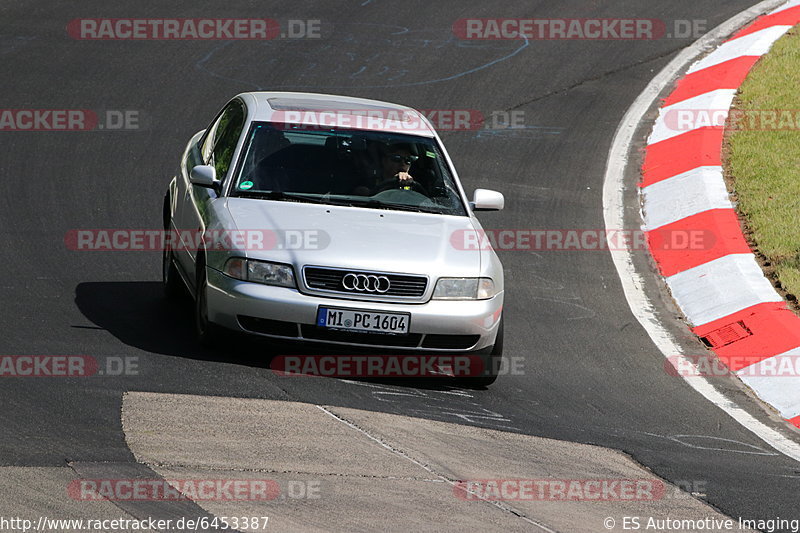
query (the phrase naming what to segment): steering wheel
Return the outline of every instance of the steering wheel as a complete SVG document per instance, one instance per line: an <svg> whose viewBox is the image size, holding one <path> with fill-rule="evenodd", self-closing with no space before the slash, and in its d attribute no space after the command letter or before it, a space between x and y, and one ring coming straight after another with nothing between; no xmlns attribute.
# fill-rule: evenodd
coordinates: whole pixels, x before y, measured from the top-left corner
<svg viewBox="0 0 800 533"><path fill-rule="evenodd" d="M410 187L412 191L422 194L429 198L428 192L424 186L415 180L409 182L405 182L401 184L399 178L394 177L379 183L376 187L376 194L391 189L404 189L404 187Z"/></svg>

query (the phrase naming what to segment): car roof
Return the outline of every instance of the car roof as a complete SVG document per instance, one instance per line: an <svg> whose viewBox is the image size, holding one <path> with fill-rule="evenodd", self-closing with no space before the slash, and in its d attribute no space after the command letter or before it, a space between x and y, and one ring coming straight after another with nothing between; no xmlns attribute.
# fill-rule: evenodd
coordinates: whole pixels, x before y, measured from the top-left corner
<svg viewBox="0 0 800 533"><path fill-rule="evenodd" d="M329 94L293 92L247 92L237 96L249 106L253 121L294 123L313 126L329 126L335 128L398 133L429 137L435 136L432 126L422 113L409 107L381 101Z"/></svg>

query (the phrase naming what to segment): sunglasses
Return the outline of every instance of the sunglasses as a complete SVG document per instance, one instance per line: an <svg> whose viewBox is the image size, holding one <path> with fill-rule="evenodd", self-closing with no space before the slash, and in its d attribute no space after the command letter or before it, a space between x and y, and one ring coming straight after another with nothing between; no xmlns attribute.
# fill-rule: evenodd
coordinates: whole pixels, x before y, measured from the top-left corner
<svg viewBox="0 0 800 533"><path fill-rule="evenodd" d="M403 162L409 165L418 160L419 156L412 155L406 156L399 155L395 154L396 155L389 155L387 156L390 161L398 163Z"/></svg>

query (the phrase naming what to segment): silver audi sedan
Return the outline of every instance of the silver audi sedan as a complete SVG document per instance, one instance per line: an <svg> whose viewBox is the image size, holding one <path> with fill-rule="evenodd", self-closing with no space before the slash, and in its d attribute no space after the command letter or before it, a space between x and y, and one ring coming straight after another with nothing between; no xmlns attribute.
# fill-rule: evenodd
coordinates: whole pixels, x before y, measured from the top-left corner
<svg viewBox="0 0 800 533"><path fill-rule="evenodd" d="M333 95L279 92L251 92L234 96L207 127L190 138L164 199L163 222L167 236L163 257L163 281L167 295L174 296L186 288L194 299L196 331L202 343L212 343L228 330L277 339L391 351L395 353L440 353L480 356L484 370L469 382L488 385L496 379L502 353L504 280L502 266L474 213L503 209L503 194L478 188L470 202L448 154L428 118L414 109L384 102Z"/></svg>

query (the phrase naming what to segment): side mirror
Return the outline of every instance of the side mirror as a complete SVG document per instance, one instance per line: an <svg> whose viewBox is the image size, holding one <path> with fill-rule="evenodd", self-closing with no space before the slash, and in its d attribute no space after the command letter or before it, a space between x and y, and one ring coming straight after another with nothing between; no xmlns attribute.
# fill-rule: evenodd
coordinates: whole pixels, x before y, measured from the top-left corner
<svg viewBox="0 0 800 533"><path fill-rule="evenodd" d="M217 188L220 182L216 178L216 172L214 167L209 165L199 165L192 168L190 175L190 182L195 185L208 188Z"/></svg>
<svg viewBox="0 0 800 533"><path fill-rule="evenodd" d="M483 189L476 189L474 193L473 200L470 205L473 211L496 211L504 209L504 197L502 193L496 191Z"/></svg>

